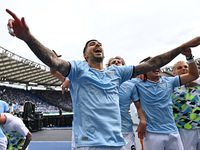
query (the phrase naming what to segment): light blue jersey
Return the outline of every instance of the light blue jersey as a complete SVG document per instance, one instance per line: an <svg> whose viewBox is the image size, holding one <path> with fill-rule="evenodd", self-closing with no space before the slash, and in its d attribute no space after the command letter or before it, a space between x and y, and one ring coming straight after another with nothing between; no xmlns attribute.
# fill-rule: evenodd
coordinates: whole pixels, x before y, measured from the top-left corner
<svg viewBox="0 0 200 150"><path fill-rule="evenodd" d="M7 103L5 101L1 100L0 101L0 113L4 113L9 111L9 107ZM0 138L3 137L5 137L5 135L2 130L0 126Z"/></svg>
<svg viewBox="0 0 200 150"><path fill-rule="evenodd" d="M74 118L73 123L74 127L73 128L76 147L83 147L106 146L122 146L126 144L121 133L121 121L119 105L119 87L121 83L125 81L130 79L133 72L133 66L121 66L119 67L114 65L101 71L99 70L93 69L86 63L82 61L71 61L71 68L70 73L68 77L70 80L72 86L70 90L72 96L73 104Z"/></svg>
<svg viewBox="0 0 200 150"><path fill-rule="evenodd" d="M141 80L139 78L137 84L136 84L140 100L141 106L145 114L147 123L147 131L153 133L161 133L165 134L174 133L178 133L178 129L177 129L173 115L172 105L172 96L171 96L175 87L180 86L179 77L180 76L175 76L177 77L161 77L159 81L157 82L150 81L148 80L144 82Z"/></svg>
<svg viewBox="0 0 200 150"><path fill-rule="evenodd" d="M136 101L140 99L139 98L137 92L133 92L136 91L135 83L136 79L131 79L121 84L119 92L119 101L121 117L122 125L122 132L133 132L133 122L131 116L129 112L131 103Z"/></svg>

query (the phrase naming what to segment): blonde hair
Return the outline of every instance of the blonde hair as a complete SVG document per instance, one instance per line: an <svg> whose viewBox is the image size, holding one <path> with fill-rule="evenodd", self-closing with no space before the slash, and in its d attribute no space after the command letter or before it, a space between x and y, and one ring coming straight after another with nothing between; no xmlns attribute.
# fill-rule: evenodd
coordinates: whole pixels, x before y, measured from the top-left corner
<svg viewBox="0 0 200 150"><path fill-rule="evenodd" d="M125 66L125 62L123 58L119 56L115 56L117 57L113 57L109 59L107 65L106 63L106 67L108 67L112 65L113 64L110 64L113 59L117 59L121 61L123 66L124 64Z"/></svg>
<svg viewBox="0 0 200 150"><path fill-rule="evenodd" d="M179 63L183 63L181 62L188 64L184 61L183 60L179 61L174 64L172 70L173 68L173 74L175 70L175 66Z"/></svg>

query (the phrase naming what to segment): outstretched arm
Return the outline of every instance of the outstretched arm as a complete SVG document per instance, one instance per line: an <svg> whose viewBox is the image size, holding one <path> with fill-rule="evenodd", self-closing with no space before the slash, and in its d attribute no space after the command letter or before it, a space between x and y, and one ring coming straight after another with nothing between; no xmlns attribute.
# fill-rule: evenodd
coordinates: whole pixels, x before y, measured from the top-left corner
<svg viewBox="0 0 200 150"><path fill-rule="evenodd" d="M135 77L141 74L144 74L150 71L152 71L160 68L168 63L178 55L182 52L186 50L191 47L195 47L199 45L200 43L200 37L197 37L193 39L172 50L163 54L156 56L152 58L148 61L144 63L140 64L136 66L135 67L135 71L133 73L132 77Z"/></svg>
<svg viewBox="0 0 200 150"><path fill-rule="evenodd" d="M28 26L25 21L24 17L23 17L20 19L11 11L8 9L5 10L13 17L13 19L9 19L8 24L9 27L13 29L14 33L11 33L12 36L15 36L20 39L27 43L27 44L36 56L44 63L51 68L56 70L63 74L62 75L66 76L69 74L70 68L70 63L61 59L60 59L49 49L41 44L31 33Z"/></svg>

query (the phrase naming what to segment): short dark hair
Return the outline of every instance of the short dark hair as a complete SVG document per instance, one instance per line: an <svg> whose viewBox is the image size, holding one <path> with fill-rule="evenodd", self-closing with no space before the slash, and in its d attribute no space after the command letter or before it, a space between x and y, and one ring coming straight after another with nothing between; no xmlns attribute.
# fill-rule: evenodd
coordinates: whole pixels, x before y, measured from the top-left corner
<svg viewBox="0 0 200 150"><path fill-rule="evenodd" d="M85 53L88 43L90 43L92 41L98 41L96 39L92 39L92 40L87 41L83 50L83 53Z"/></svg>
<svg viewBox="0 0 200 150"><path fill-rule="evenodd" d="M152 58L151 56L150 56L146 58L141 61L140 62L139 64L146 62ZM144 74L144 81L148 80L147 79L147 74Z"/></svg>

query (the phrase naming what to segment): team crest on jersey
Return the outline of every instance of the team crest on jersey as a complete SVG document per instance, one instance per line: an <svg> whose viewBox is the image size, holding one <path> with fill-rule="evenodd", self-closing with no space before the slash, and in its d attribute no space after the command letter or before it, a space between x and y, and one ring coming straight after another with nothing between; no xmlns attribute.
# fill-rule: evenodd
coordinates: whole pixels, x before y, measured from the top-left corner
<svg viewBox="0 0 200 150"><path fill-rule="evenodd" d="M165 86L165 83L160 83L160 85Z"/></svg>
<svg viewBox="0 0 200 150"><path fill-rule="evenodd" d="M128 90L130 88L125 87L121 87L125 90Z"/></svg>
<svg viewBox="0 0 200 150"><path fill-rule="evenodd" d="M114 71L105 72L108 74L111 75L115 72Z"/></svg>
<svg viewBox="0 0 200 150"><path fill-rule="evenodd" d="M88 137L82 137L82 141L88 141Z"/></svg>

